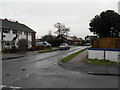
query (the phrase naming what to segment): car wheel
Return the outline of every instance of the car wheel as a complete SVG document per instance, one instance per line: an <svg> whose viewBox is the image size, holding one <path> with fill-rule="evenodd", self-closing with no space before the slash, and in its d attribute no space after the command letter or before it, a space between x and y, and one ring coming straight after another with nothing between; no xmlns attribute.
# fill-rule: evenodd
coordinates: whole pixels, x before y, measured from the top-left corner
<svg viewBox="0 0 120 90"><path fill-rule="evenodd" d="M67 50L69 50L69 47L67 47Z"/></svg>
<svg viewBox="0 0 120 90"><path fill-rule="evenodd" d="M69 48L70 50L70 47Z"/></svg>

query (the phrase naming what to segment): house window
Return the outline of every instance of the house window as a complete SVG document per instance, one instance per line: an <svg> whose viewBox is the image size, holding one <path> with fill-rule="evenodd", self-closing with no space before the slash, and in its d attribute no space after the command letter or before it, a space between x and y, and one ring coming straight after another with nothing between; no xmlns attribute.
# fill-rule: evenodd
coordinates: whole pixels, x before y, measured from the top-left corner
<svg viewBox="0 0 120 90"><path fill-rule="evenodd" d="M14 46L15 46L15 42L12 42L11 45Z"/></svg>
<svg viewBox="0 0 120 90"><path fill-rule="evenodd" d="M5 45L7 46L10 46L10 41L5 41Z"/></svg>
<svg viewBox="0 0 120 90"><path fill-rule="evenodd" d="M28 32L24 32L24 35L28 34L26 33Z"/></svg>
<svg viewBox="0 0 120 90"><path fill-rule="evenodd" d="M12 44L15 45L15 43Z"/></svg>
<svg viewBox="0 0 120 90"><path fill-rule="evenodd" d="M15 30L13 30L13 34L16 34L18 32Z"/></svg>
<svg viewBox="0 0 120 90"><path fill-rule="evenodd" d="M17 34L22 34L22 31L18 31Z"/></svg>
<svg viewBox="0 0 120 90"><path fill-rule="evenodd" d="M29 33L29 36L31 36L31 33Z"/></svg>
<svg viewBox="0 0 120 90"><path fill-rule="evenodd" d="M31 45L33 43L30 41L28 41L28 44Z"/></svg>
<svg viewBox="0 0 120 90"><path fill-rule="evenodd" d="M3 29L3 33L10 33L10 29Z"/></svg>

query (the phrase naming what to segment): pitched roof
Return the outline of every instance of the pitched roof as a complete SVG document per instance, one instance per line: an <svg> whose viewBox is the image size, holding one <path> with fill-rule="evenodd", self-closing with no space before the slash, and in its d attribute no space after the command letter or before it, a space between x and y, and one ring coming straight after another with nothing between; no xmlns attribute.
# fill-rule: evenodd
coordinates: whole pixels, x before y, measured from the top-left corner
<svg viewBox="0 0 120 90"><path fill-rule="evenodd" d="M64 37L68 40L71 40L72 42L72 38L68 36Z"/></svg>
<svg viewBox="0 0 120 90"><path fill-rule="evenodd" d="M98 36L92 35L88 35L85 37L89 37L94 38L95 37L96 38Z"/></svg>
<svg viewBox="0 0 120 90"><path fill-rule="evenodd" d="M79 42L81 40L75 36L71 36L72 40L75 41Z"/></svg>
<svg viewBox="0 0 120 90"><path fill-rule="evenodd" d="M17 22L10 21L6 19L0 19L1 24L2 22L2 27L0 28L6 28L16 30L30 32L36 32L27 26L23 24L19 23L16 21Z"/></svg>
<svg viewBox="0 0 120 90"><path fill-rule="evenodd" d="M74 41L77 42L83 41L82 40L75 36L68 36L64 37L68 40Z"/></svg>

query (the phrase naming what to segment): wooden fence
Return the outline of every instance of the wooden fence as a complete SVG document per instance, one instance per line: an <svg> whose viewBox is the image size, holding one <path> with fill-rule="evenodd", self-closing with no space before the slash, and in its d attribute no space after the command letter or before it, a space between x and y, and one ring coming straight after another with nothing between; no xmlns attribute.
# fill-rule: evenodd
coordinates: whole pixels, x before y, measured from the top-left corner
<svg viewBox="0 0 120 90"><path fill-rule="evenodd" d="M92 43L92 48L98 48L111 49L120 49L120 38L100 38L96 40L93 40Z"/></svg>

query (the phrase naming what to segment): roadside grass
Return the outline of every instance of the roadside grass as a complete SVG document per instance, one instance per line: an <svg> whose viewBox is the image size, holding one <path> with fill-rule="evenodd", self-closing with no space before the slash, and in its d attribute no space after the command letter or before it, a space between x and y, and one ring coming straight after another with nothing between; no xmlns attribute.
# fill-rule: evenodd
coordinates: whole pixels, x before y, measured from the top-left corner
<svg viewBox="0 0 120 90"><path fill-rule="evenodd" d="M0 54L7 54L5 53L1 51L0 50Z"/></svg>
<svg viewBox="0 0 120 90"><path fill-rule="evenodd" d="M52 49L40 50L37 52L42 53L55 51L58 51L59 49L57 47L56 49Z"/></svg>
<svg viewBox="0 0 120 90"><path fill-rule="evenodd" d="M68 56L62 59L61 60L62 63L66 62L70 60L79 54L85 51L87 49L82 49L84 50L81 50Z"/></svg>
<svg viewBox="0 0 120 90"><path fill-rule="evenodd" d="M2 54L1 50L0 53L1 54Z"/></svg>
<svg viewBox="0 0 120 90"><path fill-rule="evenodd" d="M98 65L117 65L117 63L116 62L103 59L89 59L87 58L82 62L87 63Z"/></svg>
<svg viewBox="0 0 120 90"><path fill-rule="evenodd" d="M47 52L58 51L60 49L56 48L54 49L48 49L42 50L38 50L38 53L43 53ZM17 51L19 52L14 52L20 54L29 52L33 52L31 51L27 51L23 52ZM12 54L14 53L6 52L0 52L0 54Z"/></svg>

